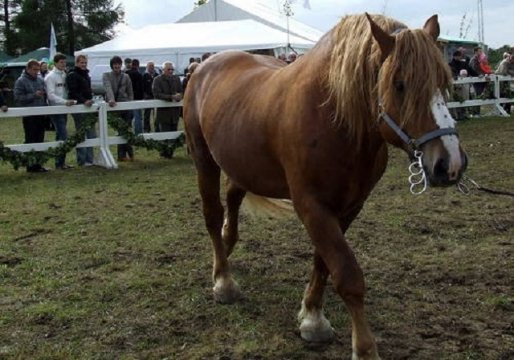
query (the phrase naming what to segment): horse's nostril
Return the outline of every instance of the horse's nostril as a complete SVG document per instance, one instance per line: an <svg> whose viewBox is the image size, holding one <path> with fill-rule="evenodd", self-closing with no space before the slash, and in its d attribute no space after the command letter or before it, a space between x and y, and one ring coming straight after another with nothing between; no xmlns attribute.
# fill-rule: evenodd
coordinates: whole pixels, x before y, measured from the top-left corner
<svg viewBox="0 0 514 360"><path fill-rule="evenodd" d="M440 158L436 163L434 167L434 175L437 177L445 177L448 171L448 162L444 158Z"/></svg>

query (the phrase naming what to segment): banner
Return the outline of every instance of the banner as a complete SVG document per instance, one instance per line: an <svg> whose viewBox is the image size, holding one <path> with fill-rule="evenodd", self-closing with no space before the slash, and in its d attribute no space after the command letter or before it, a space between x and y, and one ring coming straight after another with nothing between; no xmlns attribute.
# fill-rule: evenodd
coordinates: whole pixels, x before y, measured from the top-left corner
<svg viewBox="0 0 514 360"><path fill-rule="evenodd" d="M54 27L52 22L51 25L50 39L49 52L49 61L52 61L53 63L53 57L55 56L56 52L56 50L57 42Z"/></svg>

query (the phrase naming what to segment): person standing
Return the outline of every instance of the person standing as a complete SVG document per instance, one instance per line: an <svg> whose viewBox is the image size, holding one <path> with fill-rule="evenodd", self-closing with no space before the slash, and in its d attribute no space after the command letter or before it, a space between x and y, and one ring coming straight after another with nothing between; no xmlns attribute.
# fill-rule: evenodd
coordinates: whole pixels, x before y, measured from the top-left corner
<svg viewBox="0 0 514 360"><path fill-rule="evenodd" d="M499 65L495 73L498 75L506 76L510 76L514 77L514 56L507 53L502 61ZM506 97L510 96L510 81L502 81L500 84L500 97ZM505 103L501 105L507 113L511 115L511 107L512 103Z"/></svg>
<svg viewBox="0 0 514 360"><path fill-rule="evenodd" d="M153 93L156 99L159 99L169 101L178 101L182 100L182 86L179 76L173 74L174 70L174 65L170 62L165 62L163 65L163 74L156 77L153 83ZM155 128L156 132L166 132L177 131L181 108L177 107L169 107L167 108L158 108L156 113ZM174 153L161 153L161 156L168 158L172 158Z"/></svg>
<svg viewBox="0 0 514 360"><path fill-rule="evenodd" d="M66 56L59 53L53 57L54 67L47 75L44 80L47 92L48 102L50 106L61 105L69 106L74 105L76 101L68 99L66 85L66 75L65 71L66 67ZM67 114L55 114L49 116L54 126L56 134L56 140L67 140ZM56 157L55 164L56 169L60 169L64 170L72 167L64 163L65 161L66 154Z"/></svg>
<svg viewBox="0 0 514 360"><path fill-rule="evenodd" d="M145 72L143 75L143 83L144 99L147 100L154 99L152 88L153 82L155 78L159 75L155 69L155 64L151 61L147 63ZM151 132L151 123L150 121L152 109L147 107L144 111L144 122L143 126L144 128L144 132L147 133Z"/></svg>
<svg viewBox="0 0 514 360"><path fill-rule="evenodd" d="M91 107L93 103L92 96L91 81L87 67L88 62L86 55L78 55L75 59L75 68L66 76L66 82L69 98L76 100L78 104L82 104L88 107ZM83 148L76 148L77 162L79 166L92 166L94 163L94 153L92 147L87 147ZM86 119L93 115L86 113L72 113L76 130L80 129L84 124ZM95 128L93 127L86 131L86 138L96 138Z"/></svg>
<svg viewBox="0 0 514 360"><path fill-rule="evenodd" d="M46 76L47 76L49 72L48 67L48 63L44 60L43 59L40 63L40 69L39 76L44 80Z"/></svg>
<svg viewBox="0 0 514 360"><path fill-rule="evenodd" d="M126 72L129 76L131 80L134 98L134 100L144 100L143 75L139 71L140 63L138 59L133 59L131 65L131 69ZM143 132L142 115L141 108L132 110L134 122L134 133L137 135Z"/></svg>
<svg viewBox="0 0 514 360"><path fill-rule="evenodd" d="M28 61L25 69L21 76L16 81L14 87L14 99L18 106L25 107L46 106L46 93L44 81L39 75L40 68L39 61L32 59ZM40 143L44 142L44 137L45 129L44 125L45 115L34 115L32 116L26 116L22 118L26 144L35 143ZM48 170L40 164L31 164L27 166L27 172L47 172Z"/></svg>
<svg viewBox="0 0 514 360"><path fill-rule="evenodd" d="M102 79L105 90L105 98L110 107L115 107L117 102L132 101L134 98L131 80L128 75L121 71L122 65L122 59L118 56L113 56L110 61L110 66L112 71L103 74ZM117 146L118 154L118 161L134 161L133 147L128 144L121 144ZM119 111L118 116L130 127L132 120L132 111Z"/></svg>

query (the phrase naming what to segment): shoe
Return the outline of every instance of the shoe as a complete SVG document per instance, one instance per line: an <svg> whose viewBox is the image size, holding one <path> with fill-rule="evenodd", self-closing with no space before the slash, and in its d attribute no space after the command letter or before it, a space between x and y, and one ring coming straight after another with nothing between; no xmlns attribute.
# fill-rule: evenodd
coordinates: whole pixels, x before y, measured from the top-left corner
<svg viewBox="0 0 514 360"><path fill-rule="evenodd" d="M73 166L69 165L65 165L67 164L60 166L55 167L57 168L55 169L65 170L73 168Z"/></svg>
<svg viewBox="0 0 514 360"><path fill-rule="evenodd" d="M118 162L123 162L132 161L130 157L120 157L122 158L118 158Z"/></svg>
<svg viewBox="0 0 514 360"><path fill-rule="evenodd" d="M91 162L86 162L82 165L85 167L90 167L95 165Z"/></svg>

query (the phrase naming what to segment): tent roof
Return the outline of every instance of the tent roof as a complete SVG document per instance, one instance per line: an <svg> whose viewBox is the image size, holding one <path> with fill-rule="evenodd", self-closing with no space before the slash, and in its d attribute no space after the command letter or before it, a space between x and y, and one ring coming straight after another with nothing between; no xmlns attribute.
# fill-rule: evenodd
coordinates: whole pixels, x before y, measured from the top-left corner
<svg viewBox="0 0 514 360"><path fill-rule="evenodd" d="M49 48L45 47L42 47L24 54L18 57L10 59L5 63L10 64L18 63L22 64L26 64L29 60L34 59L40 61L44 60L49 63ZM72 56L66 55L67 63L74 64L74 57Z"/></svg>
<svg viewBox="0 0 514 360"><path fill-rule="evenodd" d="M279 12L278 9L270 8L267 4L254 0L250 1L246 0L212 0L207 3L197 8L187 15L177 21L177 23L216 21L251 19L258 21L283 32L287 32L287 17ZM322 37L323 32L296 20L292 16L289 19L289 33L296 36L311 41L316 42Z"/></svg>
<svg viewBox="0 0 514 360"><path fill-rule="evenodd" d="M193 23L173 23L148 26L137 30L130 31L116 38L94 46L76 52L77 55L82 53L90 55L105 53L134 56L144 51L147 55L153 55L175 53L200 51L207 52L212 52L230 49L248 50L263 49L270 49L287 45L287 35L283 32L253 20L240 20L238 21L228 21ZM290 36L290 43L294 46L305 48L310 48L314 46L314 42L299 38L295 36Z"/></svg>
<svg viewBox="0 0 514 360"><path fill-rule="evenodd" d="M461 38L453 36L445 35L441 35L438 37L438 41L445 43L454 43L469 44L478 45L479 43L478 41Z"/></svg>

